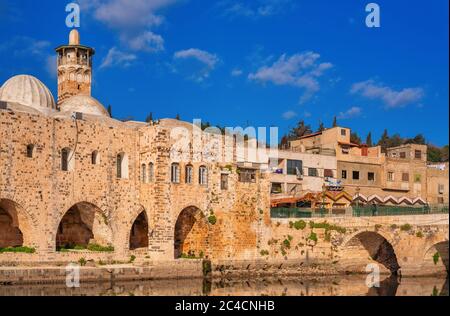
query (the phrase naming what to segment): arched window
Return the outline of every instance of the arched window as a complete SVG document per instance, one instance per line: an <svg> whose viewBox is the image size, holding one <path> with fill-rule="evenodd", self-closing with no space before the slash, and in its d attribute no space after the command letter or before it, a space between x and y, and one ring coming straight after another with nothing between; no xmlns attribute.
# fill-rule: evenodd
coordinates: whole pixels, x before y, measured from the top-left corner
<svg viewBox="0 0 450 316"><path fill-rule="evenodd" d="M188 184L192 184L193 180L193 172L194 170L192 165L187 165L185 168L185 183Z"/></svg>
<svg viewBox="0 0 450 316"><path fill-rule="evenodd" d="M142 183L146 183L147 181L147 175L146 164L142 164L141 167L141 179Z"/></svg>
<svg viewBox="0 0 450 316"><path fill-rule="evenodd" d="M98 151L93 151L91 155L91 161L92 165L98 165L100 162L100 156Z"/></svg>
<svg viewBox="0 0 450 316"><path fill-rule="evenodd" d="M207 186L208 182L208 171L206 167L205 166L201 166L199 169L199 184L203 186Z"/></svg>
<svg viewBox="0 0 450 316"><path fill-rule="evenodd" d="M72 154L72 150L69 148L65 148L61 150L61 170L64 171L72 171L74 166L74 155Z"/></svg>
<svg viewBox="0 0 450 316"><path fill-rule="evenodd" d="M27 145L26 150L26 154L27 158L33 158L34 152L34 148L36 147L32 144L28 144L30 145Z"/></svg>
<svg viewBox="0 0 450 316"><path fill-rule="evenodd" d="M117 178L123 179L127 179L128 177L128 157L125 153L121 153L117 155L116 165L117 163Z"/></svg>
<svg viewBox="0 0 450 316"><path fill-rule="evenodd" d="M153 163L149 163L149 169L148 173L149 171L148 180L149 182L153 182L154 180L154 165Z"/></svg>
<svg viewBox="0 0 450 316"><path fill-rule="evenodd" d="M178 163L173 163L171 166L171 182L174 183L180 183L180 167Z"/></svg>

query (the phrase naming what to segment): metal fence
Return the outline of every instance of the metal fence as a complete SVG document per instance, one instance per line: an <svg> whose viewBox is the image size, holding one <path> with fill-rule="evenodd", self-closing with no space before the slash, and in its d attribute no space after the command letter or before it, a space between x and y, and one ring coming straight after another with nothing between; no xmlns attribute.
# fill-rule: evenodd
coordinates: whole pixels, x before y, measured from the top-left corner
<svg viewBox="0 0 450 316"><path fill-rule="evenodd" d="M395 206L377 206L376 208L372 206L363 206L350 208L344 213L341 212L337 213L322 209L296 208L271 208L271 218L307 218L326 217L347 216L360 217L383 216L419 215L434 214L449 214L449 205L430 205L419 207Z"/></svg>

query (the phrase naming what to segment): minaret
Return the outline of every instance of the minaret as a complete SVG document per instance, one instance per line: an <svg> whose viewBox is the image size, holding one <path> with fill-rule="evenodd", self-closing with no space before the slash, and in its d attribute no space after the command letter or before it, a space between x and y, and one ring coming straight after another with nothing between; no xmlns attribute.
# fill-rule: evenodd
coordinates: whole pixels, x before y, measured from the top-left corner
<svg viewBox="0 0 450 316"><path fill-rule="evenodd" d="M69 35L69 44L67 45L59 46L56 50L58 57L57 65L58 85L58 106L67 99L75 95L91 95L92 69L92 57L95 53L94 49L89 47L80 45L80 37L79 32L74 28Z"/></svg>

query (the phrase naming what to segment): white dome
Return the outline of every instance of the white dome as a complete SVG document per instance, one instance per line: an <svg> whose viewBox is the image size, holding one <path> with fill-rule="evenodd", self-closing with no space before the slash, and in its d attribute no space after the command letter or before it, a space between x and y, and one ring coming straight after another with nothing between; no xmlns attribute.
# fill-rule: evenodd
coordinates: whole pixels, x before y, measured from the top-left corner
<svg viewBox="0 0 450 316"><path fill-rule="evenodd" d="M18 103L41 111L44 109L56 109L56 104L52 94L48 88L38 79L29 75L18 75L11 78L5 82L0 90L0 100L7 102Z"/></svg>
<svg viewBox="0 0 450 316"><path fill-rule="evenodd" d="M90 96L84 95L77 95L70 98L61 104L60 109L61 107L61 112L68 112L72 113L77 112L93 115L100 116L105 116L109 117L108 111L104 108L102 104L94 98Z"/></svg>

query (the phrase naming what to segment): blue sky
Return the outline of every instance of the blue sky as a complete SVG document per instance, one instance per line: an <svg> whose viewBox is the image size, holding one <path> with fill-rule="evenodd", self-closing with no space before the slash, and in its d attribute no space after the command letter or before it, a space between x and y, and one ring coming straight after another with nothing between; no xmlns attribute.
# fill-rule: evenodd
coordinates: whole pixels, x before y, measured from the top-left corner
<svg viewBox="0 0 450 316"><path fill-rule="evenodd" d="M157 118L174 117L178 113L184 121L199 118L215 124L230 126L279 126L282 134L302 118L315 129L321 120L327 126L331 125L334 116L338 116L339 124L354 129L364 138L370 130L376 141L386 127L390 134L399 133L405 138L422 132L428 140L437 145L448 144L449 76L448 52L449 0L418 1L396 0L377 0L381 10L381 28L367 28L365 6L371 1L291 0L222 0L218 1L196 0L79 0L81 7L81 42L96 48L93 95L105 105L112 104L114 117L122 118L130 116L142 121L150 111ZM37 76L56 94L53 48L66 43L69 30L65 25L67 1L0 0L0 84L15 74L27 73Z"/></svg>

